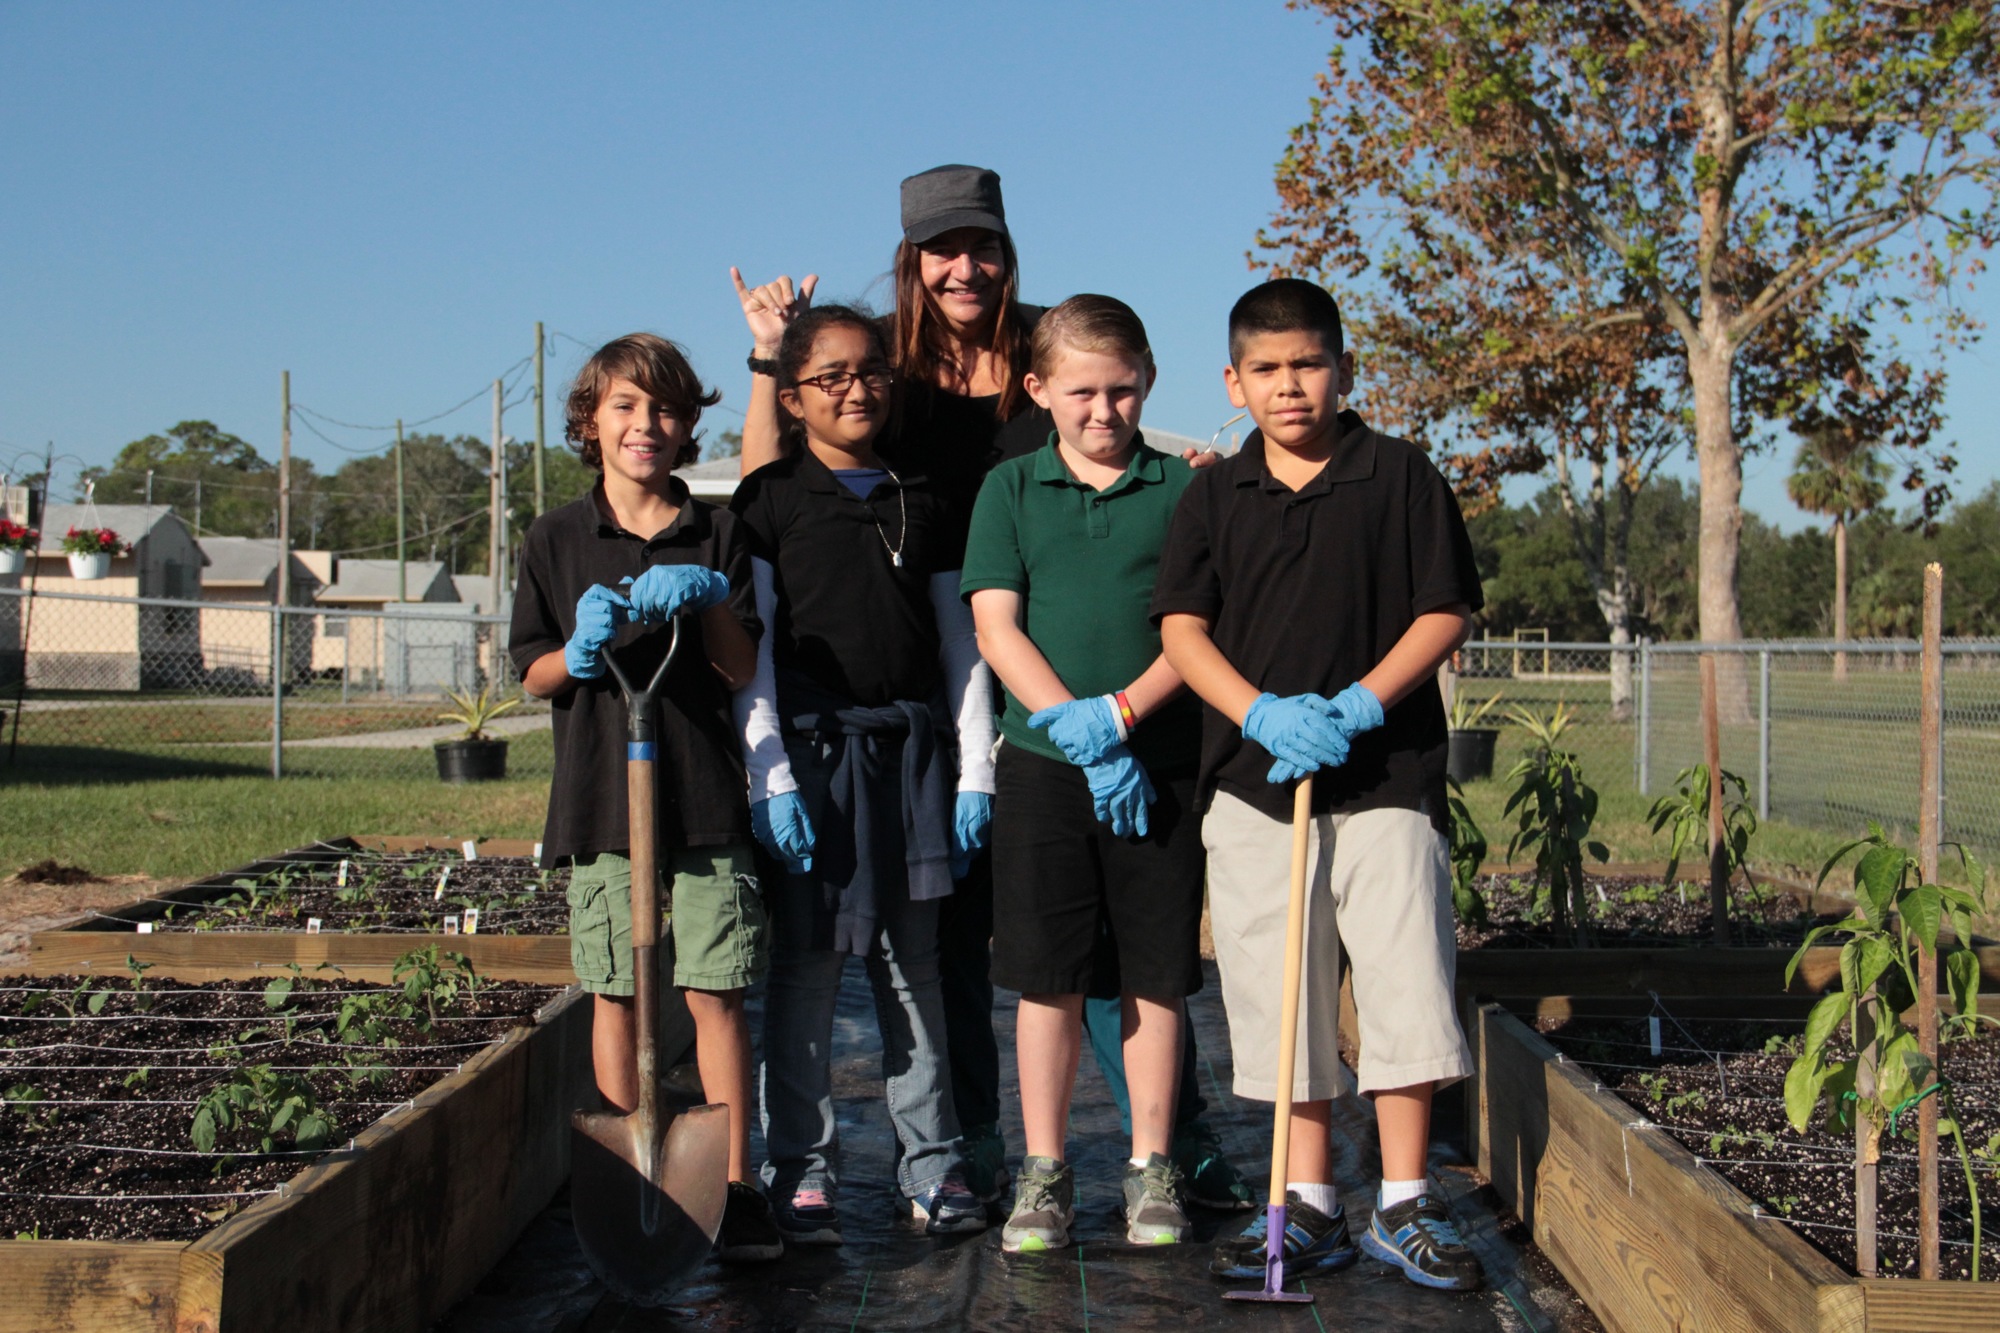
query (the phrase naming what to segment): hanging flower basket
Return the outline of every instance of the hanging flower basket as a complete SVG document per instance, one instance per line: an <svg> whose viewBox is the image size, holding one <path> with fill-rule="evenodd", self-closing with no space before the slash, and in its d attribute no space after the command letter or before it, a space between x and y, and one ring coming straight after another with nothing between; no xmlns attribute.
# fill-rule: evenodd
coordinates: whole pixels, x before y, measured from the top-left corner
<svg viewBox="0 0 2000 1333"><path fill-rule="evenodd" d="M38 532L6 518L0 517L0 575L13 575L22 573L25 567L26 552L37 544L39 537Z"/></svg>
<svg viewBox="0 0 2000 1333"><path fill-rule="evenodd" d="M72 577L80 581L102 579L108 576L112 557L129 549L114 530L106 528L72 528L65 534L63 546L68 559Z"/></svg>

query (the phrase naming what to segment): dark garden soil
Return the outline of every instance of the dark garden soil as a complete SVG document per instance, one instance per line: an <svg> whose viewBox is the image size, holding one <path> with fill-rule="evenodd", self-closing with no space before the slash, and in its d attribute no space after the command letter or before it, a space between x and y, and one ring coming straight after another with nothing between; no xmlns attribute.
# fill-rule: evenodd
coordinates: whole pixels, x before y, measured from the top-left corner
<svg viewBox="0 0 2000 1333"><path fill-rule="evenodd" d="M1649 948L1711 945L1715 939L1706 882L1664 885L1656 878L1589 874L1585 869L1593 945L1609 948ZM1538 891L1530 874L1481 875L1476 886L1487 906L1485 926L1457 925L1457 939L1460 949L1573 948L1579 942L1567 931L1558 932L1551 923L1546 892ZM1731 944L1736 947L1797 948L1811 926L1841 919L1838 915L1819 914L1809 919L1792 896L1774 887L1751 887L1740 881L1732 886L1730 904ZM1837 944L1842 937L1831 936L1825 942Z"/></svg>
<svg viewBox="0 0 2000 1333"><path fill-rule="evenodd" d="M1853 1133L1815 1125L1804 1135L1793 1132L1784 1114L1783 1087L1803 1022L1694 1022L1661 1018L1661 1055L1653 1056L1648 1019L1571 1018L1538 1025L1555 1046L1756 1203L1785 1222L1830 1259L1852 1271L1855 1263ZM1939 1063L1948 1081L1973 1158L1985 1223L1981 1248L1983 1280L2000 1274L2000 1052L2000 1033L1945 1043ZM1916 1115L1913 1108L1901 1116L1898 1136L1884 1135L1878 1185L1878 1243L1882 1276L1917 1275ZM1970 1277L1972 1228L1967 1183L1950 1136L1940 1134L1941 1262L1945 1277ZM1851 1051L1829 1047L1829 1058L1849 1058Z"/></svg>
<svg viewBox="0 0 2000 1333"><path fill-rule="evenodd" d="M462 928L468 908L478 911L477 930L481 934L566 935L568 868L544 872L528 857L483 857L469 861L455 854L434 851L414 853L361 853L341 863L301 864L254 879L240 880L232 890L205 904L167 906L152 928L156 931L305 931L316 918L322 932L439 933Z"/></svg>
<svg viewBox="0 0 2000 1333"><path fill-rule="evenodd" d="M302 1079L333 1126L327 1145L337 1152L357 1133L437 1082L512 1028L527 1025L559 988L513 983L481 983L475 997L439 998L435 1026L422 999L411 1006L416 1018L395 1013L402 989L306 978L287 996L268 996L265 987L239 981L204 984L154 982L135 995L130 978L0 976L0 1237L191 1240L287 1181L324 1152L302 1152L284 1127L266 1156L255 1132L241 1128L218 1135L213 1152L200 1152L190 1136L198 1101L244 1066ZM345 1041L335 1031L341 1005L357 1000L378 1006L379 1027L364 1041L356 1024Z"/></svg>

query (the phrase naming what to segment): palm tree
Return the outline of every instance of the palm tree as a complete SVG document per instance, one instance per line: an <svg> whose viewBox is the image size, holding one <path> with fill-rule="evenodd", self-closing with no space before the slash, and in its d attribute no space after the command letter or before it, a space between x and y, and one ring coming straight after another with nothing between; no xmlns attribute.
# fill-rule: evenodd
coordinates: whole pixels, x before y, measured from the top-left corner
<svg viewBox="0 0 2000 1333"><path fill-rule="evenodd" d="M1791 500L1805 511L1830 517L1835 552L1834 639L1844 643L1847 638L1847 525L1852 519L1876 509L1886 496L1886 479L1891 471L1870 446L1854 442L1850 436L1835 430L1819 430L1806 437L1800 445L1786 485ZM1846 677L1846 653L1836 650L1833 676L1838 682Z"/></svg>

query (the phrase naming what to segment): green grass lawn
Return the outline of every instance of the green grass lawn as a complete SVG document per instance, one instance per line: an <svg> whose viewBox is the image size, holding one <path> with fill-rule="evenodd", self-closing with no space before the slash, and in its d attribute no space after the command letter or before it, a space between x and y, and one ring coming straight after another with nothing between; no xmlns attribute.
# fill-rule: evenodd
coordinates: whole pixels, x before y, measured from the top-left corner
<svg viewBox="0 0 2000 1333"><path fill-rule="evenodd" d="M38 706L32 698L20 722L21 744L123 748L137 744L204 744L268 742L271 734L271 705L269 699L217 700L148 697L143 702L102 700L65 702L63 707ZM286 740L301 740L441 726L440 712L449 705L445 700L340 703L336 700L319 702L286 701L284 721Z"/></svg>

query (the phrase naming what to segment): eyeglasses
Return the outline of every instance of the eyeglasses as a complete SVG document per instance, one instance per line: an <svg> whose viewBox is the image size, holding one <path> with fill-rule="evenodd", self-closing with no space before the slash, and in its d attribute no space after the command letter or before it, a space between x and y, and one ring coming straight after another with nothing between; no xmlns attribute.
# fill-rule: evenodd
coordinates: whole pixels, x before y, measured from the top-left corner
<svg viewBox="0 0 2000 1333"><path fill-rule="evenodd" d="M798 380L798 385L812 385L827 396L838 398L846 395L856 380L864 381L870 389L879 392L887 390L894 381L894 373L887 368L874 368L857 373L838 371Z"/></svg>

